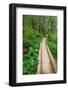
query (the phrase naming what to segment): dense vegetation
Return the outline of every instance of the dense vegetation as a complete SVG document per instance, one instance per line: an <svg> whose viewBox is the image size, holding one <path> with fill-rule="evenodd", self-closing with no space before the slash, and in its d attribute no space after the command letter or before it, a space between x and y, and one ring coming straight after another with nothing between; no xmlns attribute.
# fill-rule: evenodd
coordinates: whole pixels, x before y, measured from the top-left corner
<svg viewBox="0 0 68 90"><path fill-rule="evenodd" d="M32 74L36 73L37 69L38 61L38 52L40 45L41 36L37 31L33 31L32 27L30 30L30 28L26 28L28 29L25 29L24 34L24 45L23 43L24 47L24 53L23 66L23 72L24 70L23 74Z"/></svg>
<svg viewBox="0 0 68 90"><path fill-rule="evenodd" d="M50 49L52 54L56 61L57 59L57 37L56 33L50 33L49 35L48 33L47 43Z"/></svg>
<svg viewBox="0 0 68 90"><path fill-rule="evenodd" d="M54 16L50 17L50 26L47 26L51 28L48 30L47 37L47 43L50 49L52 54L56 61L57 61L57 17L52 17ZM48 16L47 18L49 18Z"/></svg>
<svg viewBox="0 0 68 90"><path fill-rule="evenodd" d="M47 43L55 59L57 60L57 17L55 16L36 16L24 15L23 18L23 26L24 24L23 29L23 74L33 74L37 73L38 58L39 51L40 45L41 42L44 37L48 38L47 39Z"/></svg>

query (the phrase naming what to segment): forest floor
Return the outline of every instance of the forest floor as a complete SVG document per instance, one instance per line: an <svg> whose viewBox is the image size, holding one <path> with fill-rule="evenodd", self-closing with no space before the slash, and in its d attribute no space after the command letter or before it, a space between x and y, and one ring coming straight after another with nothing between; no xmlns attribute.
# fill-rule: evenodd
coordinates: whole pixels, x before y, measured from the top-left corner
<svg viewBox="0 0 68 90"><path fill-rule="evenodd" d="M45 38L44 38L41 43L40 46L39 52L39 56L38 59L39 57L39 62L38 67L37 74L43 74L54 73L55 71L54 72L54 67L53 66L48 52L47 49L45 41Z"/></svg>

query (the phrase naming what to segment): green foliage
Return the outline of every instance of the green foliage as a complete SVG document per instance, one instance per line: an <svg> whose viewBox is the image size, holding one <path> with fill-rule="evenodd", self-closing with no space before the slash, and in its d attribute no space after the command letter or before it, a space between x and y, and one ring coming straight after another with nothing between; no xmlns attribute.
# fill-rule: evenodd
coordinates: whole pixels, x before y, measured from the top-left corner
<svg viewBox="0 0 68 90"><path fill-rule="evenodd" d="M25 75L29 74L33 74L37 73L38 57L38 53L40 45L40 42L42 38L41 37L41 36L38 31L36 31L30 27L26 27L25 29L24 27L23 38L24 45L23 49L24 47L29 49L28 50L26 53L25 55L24 53L23 62L23 74L27 74Z"/></svg>
<svg viewBox="0 0 68 90"><path fill-rule="evenodd" d="M50 49L55 59L56 61L57 59L57 45L55 43L51 42L47 41L49 42L47 42Z"/></svg>
<svg viewBox="0 0 68 90"><path fill-rule="evenodd" d="M54 31L52 32L57 31L57 16L37 16L29 15L25 15L23 16L24 20L23 22L24 24L24 28L29 27L35 30L36 31L38 31L41 35L42 33L44 37L46 33L47 35L50 31Z"/></svg>
<svg viewBox="0 0 68 90"><path fill-rule="evenodd" d="M26 47L33 46L36 39L37 43L41 38L41 35L38 33L39 32L34 30L30 27L26 27L24 30L23 34L23 38L24 44Z"/></svg>
<svg viewBox="0 0 68 90"><path fill-rule="evenodd" d="M38 62L38 58L39 44L37 43L35 43L33 47L29 47L29 51L25 56L24 54L23 63L23 74L33 74L37 73L37 68Z"/></svg>
<svg viewBox="0 0 68 90"><path fill-rule="evenodd" d="M57 59L57 34L55 33L49 33L47 39L47 43L51 51L51 52L53 55L56 61Z"/></svg>
<svg viewBox="0 0 68 90"><path fill-rule="evenodd" d="M51 42L57 43L57 33L55 32L52 32L48 33L48 41L53 41Z"/></svg>

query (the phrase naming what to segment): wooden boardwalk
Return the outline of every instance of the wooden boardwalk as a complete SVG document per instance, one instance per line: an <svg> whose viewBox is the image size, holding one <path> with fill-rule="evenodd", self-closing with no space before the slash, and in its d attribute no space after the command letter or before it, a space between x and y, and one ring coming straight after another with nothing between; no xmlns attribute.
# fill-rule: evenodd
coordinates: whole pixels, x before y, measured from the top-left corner
<svg viewBox="0 0 68 90"><path fill-rule="evenodd" d="M45 45L45 37L40 45L39 54L39 58L38 56L39 62L37 72L37 74L44 74L55 73L57 68L56 62L52 56L50 51L47 45L46 43Z"/></svg>

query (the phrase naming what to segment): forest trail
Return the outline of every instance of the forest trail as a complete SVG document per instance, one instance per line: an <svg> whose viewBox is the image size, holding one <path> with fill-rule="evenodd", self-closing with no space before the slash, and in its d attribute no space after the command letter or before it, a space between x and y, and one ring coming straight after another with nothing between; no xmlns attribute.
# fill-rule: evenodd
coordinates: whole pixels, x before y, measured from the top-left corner
<svg viewBox="0 0 68 90"><path fill-rule="evenodd" d="M55 73L55 71L53 65L51 61L51 59L48 52L47 47L47 45L45 43L45 37L42 41L42 44L41 42L39 51L39 55L38 59L39 57L39 62L38 67L37 74L42 74Z"/></svg>

